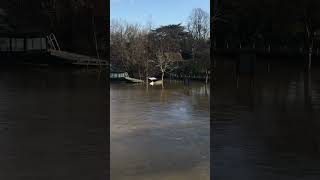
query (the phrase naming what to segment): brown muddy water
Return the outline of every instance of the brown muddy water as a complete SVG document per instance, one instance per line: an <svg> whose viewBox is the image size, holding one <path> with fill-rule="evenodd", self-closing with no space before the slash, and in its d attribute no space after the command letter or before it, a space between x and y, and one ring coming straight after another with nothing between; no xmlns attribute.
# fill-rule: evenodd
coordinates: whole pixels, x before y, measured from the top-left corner
<svg viewBox="0 0 320 180"><path fill-rule="evenodd" d="M110 84L110 108L111 121L110 125L111 163L111 180L210 180L209 166L210 162L210 127L209 86L206 86L202 83L193 82L188 86L184 86L181 81L172 81L166 84L164 89L159 86L149 86L133 84Z"/></svg>
<svg viewBox="0 0 320 180"><path fill-rule="evenodd" d="M87 73L78 69L74 70L69 68L29 67L2 67L0 69L0 180L19 180L23 179L42 180L46 179L57 180L81 180L106 179L107 175L107 119L107 93L105 85L105 81L98 80L96 73Z"/></svg>
<svg viewBox="0 0 320 180"><path fill-rule="evenodd" d="M281 60L268 63L261 61L257 61L254 66L255 71L251 73L248 72L249 66L242 63L239 74L237 76L236 63L229 60L217 61L216 83L214 88L213 129L212 133L213 143L213 180L246 180L250 179L259 180L316 180L320 178L320 67L313 67L310 73L306 72L304 66L300 64L281 63Z"/></svg>

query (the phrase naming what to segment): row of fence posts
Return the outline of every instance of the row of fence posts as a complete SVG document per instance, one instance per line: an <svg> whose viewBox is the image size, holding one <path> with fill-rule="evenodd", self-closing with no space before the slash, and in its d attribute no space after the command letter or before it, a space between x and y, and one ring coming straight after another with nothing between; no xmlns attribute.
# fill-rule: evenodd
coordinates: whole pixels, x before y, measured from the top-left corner
<svg viewBox="0 0 320 180"><path fill-rule="evenodd" d="M189 85L190 84L190 80L205 80L206 78L206 76L196 75L190 75L190 74L188 75L170 74L169 78L171 79L169 80L176 79L174 80L179 80L184 81L182 82L186 85ZM210 78L210 74L208 78L209 80Z"/></svg>
<svg viewBox="0 0 320 180"><path fill-rule="evenodd" d="M169 78L172 79L192 79L201 80L205 80L206 78L205 74L204 76L198 75L189 75L191 74L187 75L172 74L171 73ZM210 75L208 78L210 79Z"/></svg>
<svg viewBox="0 0 320 180"><path fill-rule="evenodd" d="M265 49L267 53L268 51L270 54L271 50L271 45L269 44L262 49ZM228 49L230 48L229 43L230 42L226 42L225 44L225 48ZM316 48L316 54L318 57L320 50L319 52L319 48ZM252 45L252 49L256 49L256 45L254 42ZM242 49L243 48L242 43L239 43L239 49ZM303 52L303 48L301 46L299 49L300 54L301 53ZM216 45L214 42L214 46L216 49Z"/></svg>

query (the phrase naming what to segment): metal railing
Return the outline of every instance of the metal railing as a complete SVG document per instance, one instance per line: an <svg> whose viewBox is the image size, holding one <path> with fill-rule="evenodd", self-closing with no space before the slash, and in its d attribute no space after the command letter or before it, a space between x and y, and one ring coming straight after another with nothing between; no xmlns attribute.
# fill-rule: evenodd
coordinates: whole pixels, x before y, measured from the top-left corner
<svg viewBox="0 0 320 180"><path fill-rule="evenodd" d="M60 51L60 47L55 35L52 33L51 34L47 36L47 39L52 49Z"/></svg>

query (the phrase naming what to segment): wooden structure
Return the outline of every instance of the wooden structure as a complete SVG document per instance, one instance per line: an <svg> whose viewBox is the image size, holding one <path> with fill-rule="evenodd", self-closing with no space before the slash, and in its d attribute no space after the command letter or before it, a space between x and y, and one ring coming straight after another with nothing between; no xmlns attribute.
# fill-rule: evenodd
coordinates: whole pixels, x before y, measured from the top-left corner
<svg viewBox="0 0 320 180"><path fill-rule="evenodd" d="M107 66L108 62L105 60L99 59L92 57L69 52L62 51L58 48L52 49L52 42L48 37L41 33L26 33L22 34L12 33L2 33L0 36L0 56L3 57L3 61L11 63L15 62L24 63L59 64L81 65L88 66ZM58 43L55 44L59 47Z"/></svg>
<svg viewBox="0 0 320 180"><path fill-rule="evenodd" d="M57 50L49 49L50 55L59 59L65 60L64 61L65 63L75 65L94 66L107 66L108 64L109 63L105 60L94 58L89 56L81 55L80 54L63 51Z"/></svg>
<svg viewBox="0 0 320 180"><path fill-rule="evenodd" d="M37 53L46 52L47 50L47 40L44 34L40 33L17 34L15 33L1 33L0 36L0 53L12 53L10 54L19 53L26 53L39 52Z"/></svg>

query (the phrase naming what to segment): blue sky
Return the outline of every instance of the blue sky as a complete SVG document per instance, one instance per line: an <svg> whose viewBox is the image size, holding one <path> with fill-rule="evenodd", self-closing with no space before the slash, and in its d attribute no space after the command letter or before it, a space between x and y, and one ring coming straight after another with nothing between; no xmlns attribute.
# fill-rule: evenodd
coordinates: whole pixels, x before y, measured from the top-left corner
<svg viewBox="0 0 320 180"><path fill-rule="evenodd" d="M210 0L111 0L110 9L111 19L119 19L124 20L130 23L146 24L146 22L151 20L154 27L161 25L164 25L180 23L186 24L185 23L193 8L201 8L209 13L210 11Z"/></svg>

